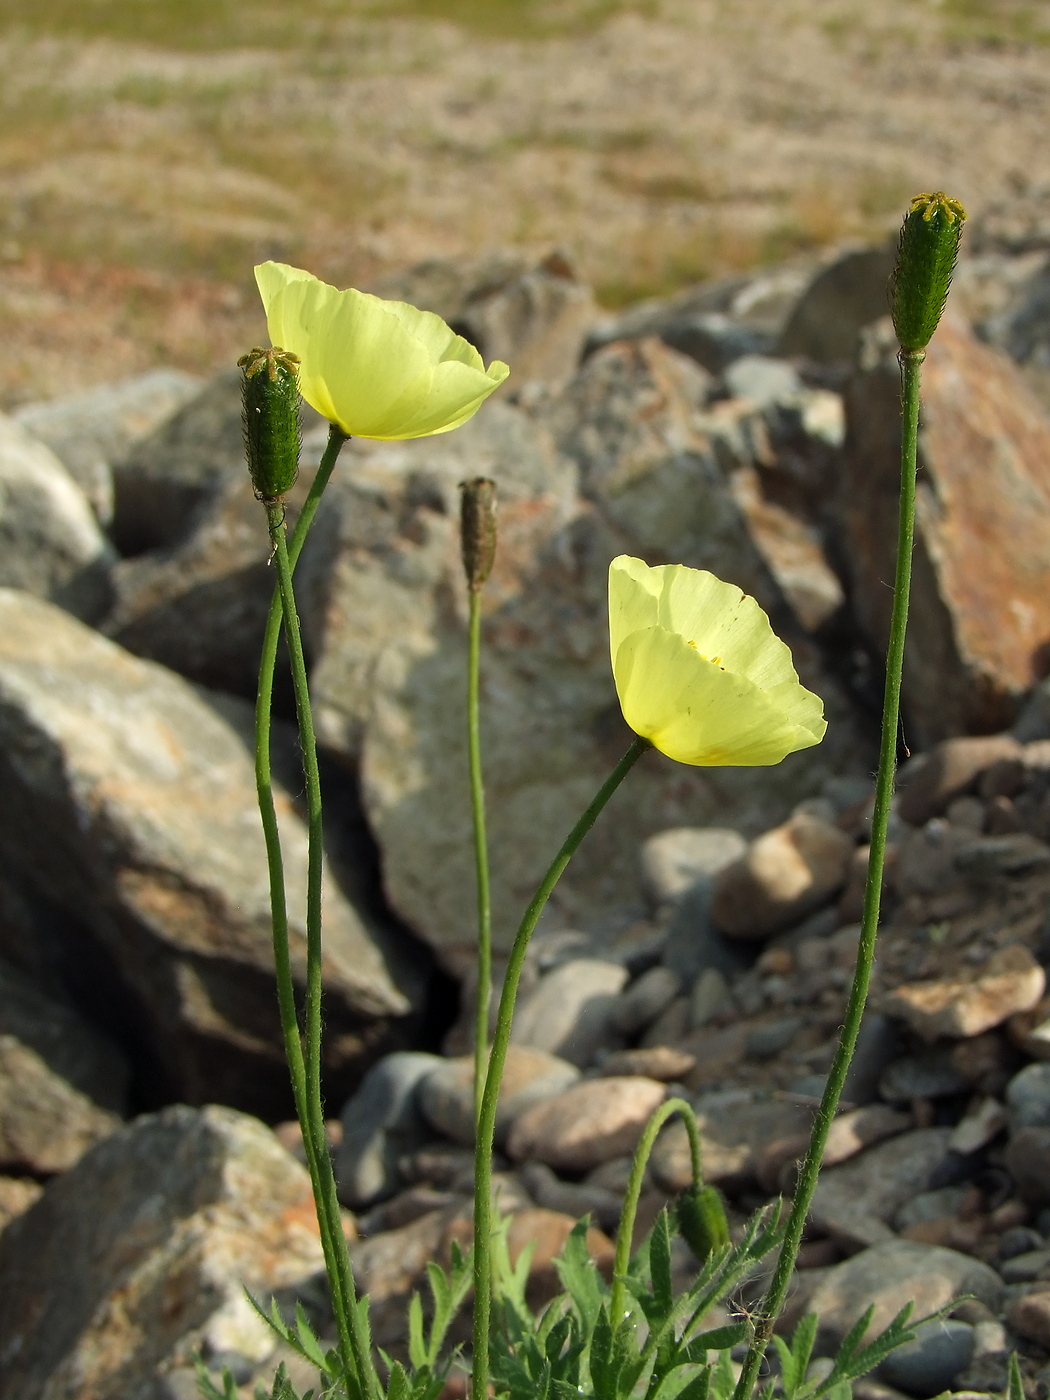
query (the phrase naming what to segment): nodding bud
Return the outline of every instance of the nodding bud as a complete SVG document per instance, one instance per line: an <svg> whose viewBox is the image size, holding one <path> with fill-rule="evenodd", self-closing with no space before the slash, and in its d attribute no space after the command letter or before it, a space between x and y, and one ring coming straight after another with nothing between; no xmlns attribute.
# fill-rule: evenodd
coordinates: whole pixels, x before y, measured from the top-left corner
<svg viewBox="0 0 1050 1400"><path fill-rule="evenodd" d="M677 1223L679 1231L700 1263L704 1263L709 1255L729 1243L729 1227L725 1209L721 1196L713 1186L708 1185L700 1188L690 1187L679 1198L676 1208Z"/></svg>
<svg viewBox="0 0 1050 1400"><path fill-rule="evenodd" d="M298 385L298 358L282 349L256 347L237 362L243 371L242 386L243 421L247 461L256 496L265 503L272 503L282 498L297 478L301 443L301 415Z"/></svg>
<svg viewBox="0 0 1050 1400"><path fill-rule="evenodd" d="M496 510L496 484L487 478L477 478L461 483L461 545L463 565L470 590L479 590L491 574L495 557L497 537Z"/></svg>
<svg viewBox="0 0 1050 1400"><path fill-rule="evenodd" d="M892 284L892 310L894 327L903 352L912 353L923 352L932 337L943 312L957 258L962 228L966 215L960 202L941 193L919 195L914 198L901 230L897 259Z"/></svg>

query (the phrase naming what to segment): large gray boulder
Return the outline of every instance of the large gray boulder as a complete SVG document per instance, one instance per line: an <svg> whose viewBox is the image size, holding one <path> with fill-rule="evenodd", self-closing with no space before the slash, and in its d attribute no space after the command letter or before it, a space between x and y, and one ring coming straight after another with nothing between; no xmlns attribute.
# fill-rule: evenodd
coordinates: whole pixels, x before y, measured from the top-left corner
<svg viewBox="0 0 1050 1400"><path fill-rule="evenodd" d="M101 524L109 524L113 513L113 464L122 460L135 443L151 434L168 418L201 391L202 381L197 376L172 368L159 368L113 383L97 385L85 391L20 406L11 416L54 451L84 493Z"/></svg>
<svg viewBox="0 0 1050 1400"><path fill-rule="evenodd" d="M246 736L195 688L157 665L139 660L57 609L26 594L0 590L0 781L6 797L0 809L0 853L54 903L81 922L102 945L144 1013L145 1032L179 1095L194 1102L215 1097L274 1113L283 1102L286 1081L276 1007L266 863ZM391 1018L405 1014L411 1002L388 965L382 930L369 926L330 878L325 901L325 960L329 1068L348 1071L366 1055ZM306 833L285 792L277 791L284 843L294 969L304 974Z"/></svg>
<svg viewBox="0 0 1050 1400"><path fill-rule="evenodd" d="M696 366L653 341L642 347L612 345L589 360L557 406L530 415L507 403L493 403L457 433L404 444L351 443L325 498L299 567L301 609L314 658L312 681L319 737L329 751L360 767L365 807L382 852L385 887L392 906L461 975L473 960L474 895L464 729L466 601L458 548L458 482L481 473L498 481L502 528L494 575L485 591L482 718L497 949L507 948L516 923L559 844L629 742L610 675L606 615L608 561L621 551L709 568L757 595L788 633L803 680L824 696L832 729L822 746L771 769L688 769L651 754L643 759L578 853L555 896L555 911L572 926L639 900L636 851L644 836L673 824L728 823L752 832L771 826L834 773L855 770L863 750L844 699L801 634L733 499L724 465L745 449L735 423L723 436L701 413Z"/></svg>
<svg viewBox="0 0 1050 1400"><path fill-rule="evenodd" d="M128 1066L115 1046L70 1008L44 994L14 968L0 962L0 1171L29 1171L44 1175L70 1168L90 1146L120 1126L120 1114L126 1109Z"/></svg>
<svg viewBox="0 0 1050 1400"><path fill-rule="evenodd" d="M272 1295L293 1296L323 1269L323 1259L307 1173L261 1123L229 1109L173 1107L130 1124L89 1152L74 1169L55 1180L31 1209L8 1225L0 1241L0 1398L10 1400L170 1400L164 1377L173 1367L191 1364L194 1351L233 1354L261 1364L275 1349L277 1339L244 1296L247 1289L267 1308Z"/></svg>
<svg viewBox="0 0 1050 1400"><path fill-rule="evenodd" d="M55 603L91 623L99 619L110 603L109 570L115 556L100 529L84 494L52 451L12 419L0 414L0 587L21 589Z"/></svg>

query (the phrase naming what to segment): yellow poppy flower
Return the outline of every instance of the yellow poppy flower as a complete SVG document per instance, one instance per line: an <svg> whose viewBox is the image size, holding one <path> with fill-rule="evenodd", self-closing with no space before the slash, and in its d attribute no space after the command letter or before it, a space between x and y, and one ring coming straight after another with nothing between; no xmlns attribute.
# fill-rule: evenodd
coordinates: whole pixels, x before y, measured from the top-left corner
<svg viewBox="0 0 1050 1400"><path fill-rule="evenodd" d="M299 389L306 401L348 435L381 440L407 439L447 432L467 421L510 372L506 364L494 360L487 370L477 350L436 315L397 301L389 301L352 289L340 291L300 269L270 261L254 268L272 343L300 358Z"/></svg>
<svg viewBox="0 0 1050 1400"><path fill-rule="evenodd" d="M764 612L753 598L709 573L680 565L649 566L631 556L618 556L609 567L609 614L612 669L623 714L630 727L671 759L696 766L750 766L778 764L788 753L818 744L826 732L822 700L800 685L788 648L774 633Z"/></svg>

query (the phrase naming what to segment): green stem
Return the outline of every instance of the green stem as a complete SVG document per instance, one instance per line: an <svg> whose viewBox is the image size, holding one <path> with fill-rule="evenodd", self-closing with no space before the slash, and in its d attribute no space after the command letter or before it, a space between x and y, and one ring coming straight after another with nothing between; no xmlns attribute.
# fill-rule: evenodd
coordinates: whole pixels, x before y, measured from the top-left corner
<svg viewBox="0 0 1050 1400"><path fill-rule="evenodd" d="M811 1133L774 1275L757 1316L755 1329L733 1400L750 1400L766 1348L787 1295L808 1211L815 1191L823 1153L856 1044L869 987L878 926L888 824L895 777L904 650L909 603L913 547L920 378L924 351L901 352L902 392L901 482L896 572L887 659L881 741L864 904L857 960L838 1047Z"/></svg>
<svg viewBox="0 0 1050 1400"><path fill-rule="evenodd" d="M334 1174L326 1144L321 1090L322 910L323 834L321 790L307 675L284 528L285 507L281 501L266 503L294 690L308 809L307 967L304 1015L305 1031L306 1128L311 1138L315 1160L314 1192L319 1218L324 1213L330 1253L327 1263L332 1266L345 1316L337 1319L342 1340L345 1334L352 1366L364 1394L378 1396L380 1392L363 1321L359 1312L347 1248L342 1228Z"/></svg>
<svg viewBox="0 0 1050 1400"><path fill-rule="evenodd" d="M492 1157L499 1090L508 1049L517 991L530 937L552 891L571 858L620 783L651 744L638 735L569 834L532 899L515 936L503 982L476 1135L474 1186L474 1286L472 1400L484 1400L488 1393L489 1324L491 1305L491 1191Z"/></svg>
<svg viewBox="0 0 1050 1400"><path fill-rule="evenodd" d="M698 1192L703 1185L701 1141L695 1113L691 1105L682 1098L674 1097L667 1100L657 1108L648 1122L634 1154L616 1239L613 1282L610 1304L610 1322L614 1335L623 1316L626 1290L625 1279L628 1271L633 1233L646 1168L658 1134L668 1118L676 1112L681 1114L688 1134L694 1187Z"/></svg>
<svg viewBox="0 0 1050 1400"><path fill-rule="evenodd" d="M478 940L475 1034L475 1072L474 1076L475 1130L479 1124L488 1052L488 1023L491 994L491 902L484 792L480 746L479 699L481 590L480 586L469 589L468 694L468 745L476 875Z"/></svg>

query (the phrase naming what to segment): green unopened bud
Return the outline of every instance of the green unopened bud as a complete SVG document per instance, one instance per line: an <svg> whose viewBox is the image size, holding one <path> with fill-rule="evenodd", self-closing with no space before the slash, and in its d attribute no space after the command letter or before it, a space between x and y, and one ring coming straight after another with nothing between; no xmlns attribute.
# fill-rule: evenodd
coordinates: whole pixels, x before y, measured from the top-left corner
<svg viewBox="0 0 1050 1400"><path fill-rule="evenodd" d="M687 1189L678 1199L676 1210L677 1223L679 1231L700 1263L704 1263L710 1254L728 1244L730 1238L728 1221L721 1196L713 1186L705 1186L697 1190L694 1186Z"/></svg>
<svg viewBox="0 0 1050 1400"><path fill-rule="evenodd" d="M480 589L491 573L495 557L497 537L496 512L496 487L494 482L485 478L477 478L461 483L461 546L463 563L468 585L473 590Z"/></svg>
<svg viewBox="0 0 1050 1400"><path fill-rule="evenodd" d="M280 500L297 478L301 443L301 415L297 376L299 362L297 357L281 349L256 347L237 362L243 371L242 398L245 442L248 465L256 496L265 503Z"/></svg>
<svg viewBox="0 0 1050 1400"><path fill-rule="evenodd" d="M893 324L902 349L906 353L923 352L933 335L943 312L956 262L965 211L958 201L941 193L916 195L902 226L892 286Z"/></svg>

